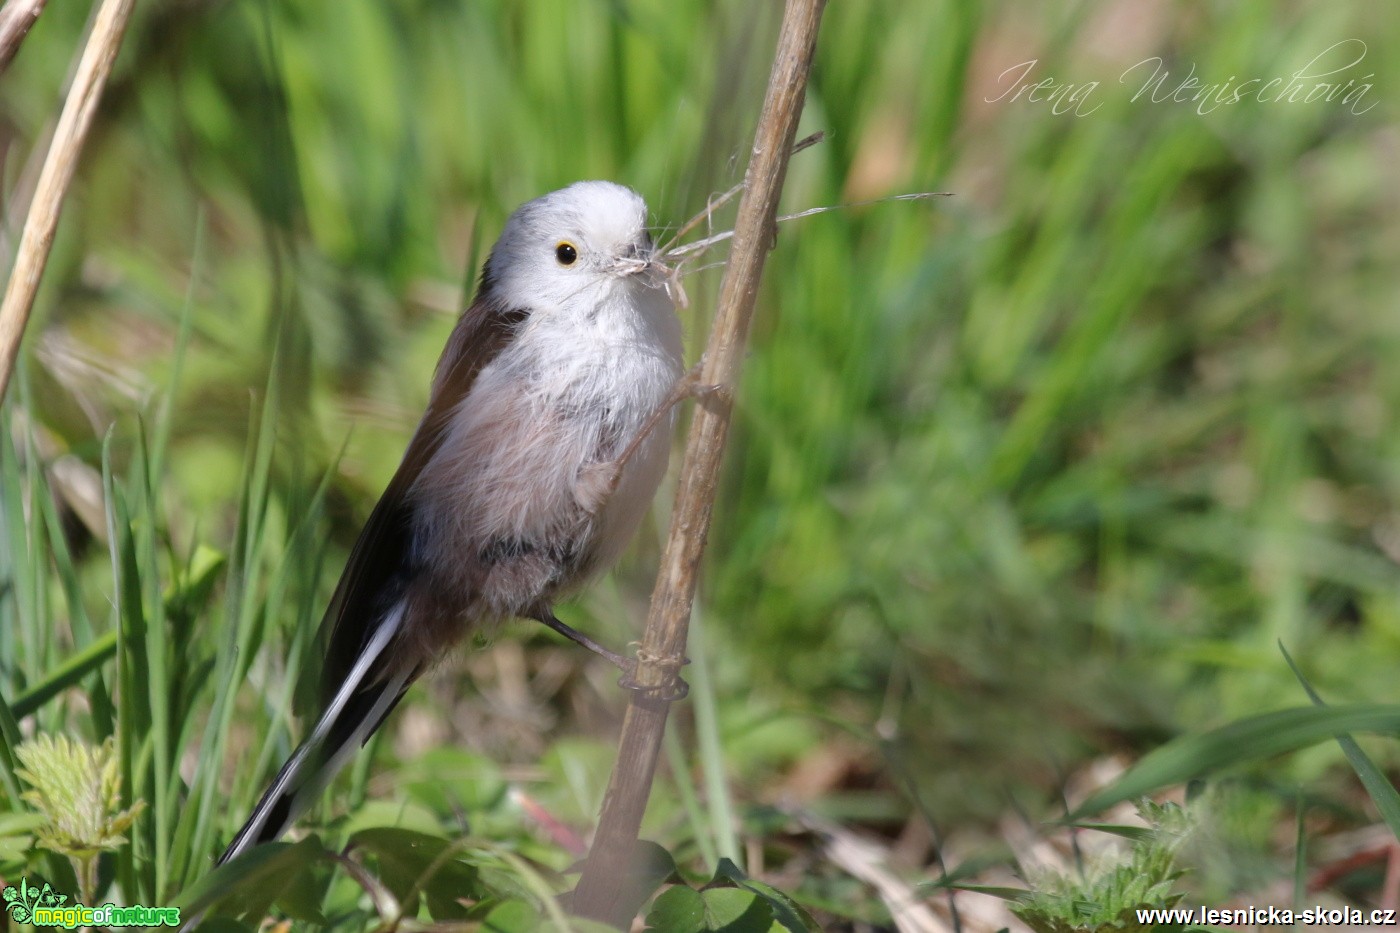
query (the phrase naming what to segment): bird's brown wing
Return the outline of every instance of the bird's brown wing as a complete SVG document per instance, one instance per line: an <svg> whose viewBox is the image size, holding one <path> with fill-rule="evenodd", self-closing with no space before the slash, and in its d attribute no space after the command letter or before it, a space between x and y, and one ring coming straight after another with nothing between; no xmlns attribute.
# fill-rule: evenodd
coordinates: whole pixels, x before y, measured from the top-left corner
<svg viewBox="0 0 1400 933"><path fill-rule="evenodd" d="M408 496L415 482L439 446L453 412L470 391L482 369L502 352L528 317L528 310L508 307L493 297L490 280L484 280L480 294L456 324L437 366L429 404L400 465L360 533L322 621L321 636L326 639L326 654L322 674L322 702L328 705L395 598L394 588L410 571L412 507Z"/></svg>

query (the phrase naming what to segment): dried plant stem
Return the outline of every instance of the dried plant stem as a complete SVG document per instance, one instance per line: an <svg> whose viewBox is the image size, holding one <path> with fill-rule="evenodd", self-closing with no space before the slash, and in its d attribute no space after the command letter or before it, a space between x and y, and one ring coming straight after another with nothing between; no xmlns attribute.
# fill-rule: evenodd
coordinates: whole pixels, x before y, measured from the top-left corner
<svg viewBox="0 0 1400 933"><path fill-rule="evenodd" d="M0 74L2 74L15 55L28 32L46 5L47 0L8 0L0 10Z"/></svg>
<svg viewBox="0 0 1400 933"><path fill-rule="evenodd" d="M709 221L713 214L720 209L745 188L745 182L741 182L720 195L711 197L707 207L681 226L659 250L663 257L672 254L678 254L685 249L674 246L689 233L702 223ZM806 149L823 141L825 137L825 131L818 131L795 143L791 149L790 155L795 155Z"/></svg>
<svg viewBox="0 0 1400 933"><path fill-rule="evenodd" d="M51 249L61 209L85 139L134 6L134 0L101 0L53 137L24 226L14 264L0 308L0 400L8 386L20 344L46 262Z"/></svg>
<svg viewBox="0 0 1400 933"><path fill-rule="evenodd" d="M635 679L646 689L633 692L623 725L617 761L602 808L598 829L573 901L577 914L624 926L636 904L628 884L639 828L649 794L670 704L668 697L684 655L698 568L709 529L716 487L731 419L732 397L727 391L710 394L697 409L689 432L672 520L648 616ZM762 271L775 237L777 207L803 102L825 0L788 0L737 216L732 253L721 287L716 316L698 382L732 388L737 381Z"/></svg>
<svg viewBox="0 0 1400 933"><path fill-rule="evenodd" d="M936 197L952 197L952 192L914 192L843 204L814 207L776 217L775 223L783 223L825 213L846 210L850 208L899 201L927 200ZM662 250L661 260L682 259L692 254L704 253L709 247L734 237L734 231L729 230L687 243Z"/></svg>

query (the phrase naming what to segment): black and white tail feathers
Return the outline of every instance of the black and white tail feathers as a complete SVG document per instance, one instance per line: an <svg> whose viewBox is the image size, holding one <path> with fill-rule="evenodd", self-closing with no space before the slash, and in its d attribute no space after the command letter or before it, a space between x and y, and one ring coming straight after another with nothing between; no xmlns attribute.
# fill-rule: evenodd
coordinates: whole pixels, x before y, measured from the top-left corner
<svg viewBox="0 0 1400 933"><path fill-rule="evenodd" d="M347 676L332 696L312 732L286 762L218 861L222 865L255 845L277 839L312 804L339 771L374 732L405 693L419 671L411 668L384 679L383 671L392 667L385 662L385 654L403 624L404 604L400 601L386 616L356 658Z"/></svg>

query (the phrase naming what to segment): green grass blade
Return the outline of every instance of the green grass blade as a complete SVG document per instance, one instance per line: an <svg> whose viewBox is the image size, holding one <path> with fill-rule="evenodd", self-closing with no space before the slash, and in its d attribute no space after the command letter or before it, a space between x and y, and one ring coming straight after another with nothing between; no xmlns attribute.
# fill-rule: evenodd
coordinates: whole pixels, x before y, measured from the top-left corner
<svg viewBox="0 0 1400 933"><path fill-rule="evenodd" d="M62 527L54 496L47 495L40 498L39 502L47 534L47 543L49 554L53 561L55 575L64 595L74 639L77 645L87 645L93 642L95 634L82 597L82 584Z"/></svg>
<svg viewBox="0 0 1400 933"><path fill-rule="evenodd" d="M139 432L128 488L136 493L134 507L140 515L132 536L135 575L131 582L137 589L143 617L142 652L146 677L143 688L147 698L149 736L152 743L152 760L143 784L150 788L150 815L153 826L153 862L150 869L153 898L166 896L170 858L169 847L176 800L171 791L172 765L171 702L174 697L169 667L171 659L160 572L159 535L163 525L158 502L158 478L155 474L144 427Z"/></svg>
<svg viewBox="0 0 1400 933"><path fill-rule="evenodd" d="M711 676L701 608L697 604L692 613L689 654L692 658L690 677L692 684L691 698L695 717L698 749L710 822L710 834L720 857L729 859L742 867L742 851L735 828L736 822L727 780L725 761L718 723L718 705Z"/></svg>
<svg viewBox="0 0 1400 933"><path fill-rule="evenodd" d="M255 595L262 579L260 558L263 551L272 457L276 437L277 379L269 376L266 398L250 423L243 485L240 493L237 525L228 578L230 582L225 595L224 622L227 633L216 656L214 701L199 752L200 772L192 789L192 802L197 803L197 823L192 835L192 850L195 857L212 849L217 828L216 804L228 802L217 786L221 763L226 760L228 740L236 707L237 688L243 682L257 646L262 615ZM273 360L274 372L279 358L274 349Z"/></svg>
<svg viewBox="0 0 1400 933"><path fill-rule="evenodd" d="M26 652L31 668L46 669L57 661L57 624L52 615L47 561L45 557L49 551L46 530L41 517L45 505L43 501L51 496L38 448L33 435L32 424L27 424L25 466L27 493L26 528L30 558L25 586L31 597L31 614L24 627L29 630ZM40 728L58 729L62 727L61 714L57 712L44 718Z"/></svg>
<svg viewBox="0 0 1400 933"><path fill-rule="evenodd" d="M35 712L45 703L67 688L77 686L82 679L114 656L117 645L117 632L111 632L98 638L81 650L72 655L47 675L16 698L11 705L12 714L17 718L22 718Z"/></svg>
<svg viewBox="0 0 1400 933"><path fill-rule="evenodd" d="M1370 759L1351 736L1343 734L1336 736L1336 740L1391 831L1400 841L1400 795L1378 766ZM1313 703L1319 708L1328 708L1326 704L1305 677L1281 641L1278 646L1293 673Z"/></svg>
<svg viewBox="0 0 1400 933"><path fill-rule="evenodd" d="M4 532L0 539L0 556L4 557L10 575L0 592L0 596L7 596L17 614L23 614L25 597L19 579L27 573L28 557L23 537L23 487L18 470L18 453L14 447L11 420L6 409L0 409L0 521ZM0 776L10 807L18 812L22 807L19 798L21 790L14 771L17 766L12 750L22 739L17 717L3 696L4 691L0 689ZM20 625L0 624L0 662L8 669L18 669L19 648L17 641Z"/></svg>
<svg viewBox="0 0 1400 933"><path fill-rule="evenodd" d="M1400 735L1400 705L1377 704L1330 707L1302 707L1286 709L1240 720L1206 733L1180 737L1151 752L1108 787L1091 796L1067 818L1071 823L1121 802L1219 770L1254 762L1353 732Z"/></svg>
<svg viewBox="0 0 1400 933"><path fill-rule="evenodd" d="M4 581L16 617L13 625L6 625L0 632L0 659L13 669L22 669L18 659L33 650L34 644L30 621L36 612L35 579L37 573L28 539L25 511L27 485L20 469L21 453L14 441L12 420L7 417L0 425L0 492L0 516L4 524L6 554L9 566L9 579Z"/></svg>
<svg viewBox="0 0 1400 933"><path fill-rule="evenodd" d="M204 207L199 205L191 250L191 265L188 285L181 309L171 364L171 373L154 424L154 434L150 449L151 475L156 480L162 476L172 428L174 402L180 383L189 344L193 321L195 291L200 281L205 231Z"/></svg>
<svg viewBox="0 0 1400 933"><path fill-rule="evenodd" d="M1299 793L1296 805L1295 822L1295 850L1294 854L1292 902L1295 910L1301 908L1307 891L1307 862L1306 858L1307 844L1306 824L1305 819L1307 807L1305 796Z"/></svg>
<svg viewBox="0 0 1400 933"><path fill-rule="evenodd" d="M21 790L15 771L17 764L12 750L23 740L17 720L11 708L0 694L0 780L2 780L8 802L13 810L18 811L23 809L20 799Z"/></svg>
<svg viewBox="0 0 1400 933"><path fill-rule="evenodd" d="M143 716L140 700L145 694L140 631L144 623L139 594L132 579L135 561L130 538L130 525L123 496L119 496L112 464L113 432L109 431L102 446L102 471L116 618L117 656L116 684L118 691L116 728L118 755L125 806L141 792L137 784L137 735L145 735L149 715ZM117 876L124 890L144 893L137 883L137 857L145 848L140 842L142 827L150 818L144 815L128 829L127 842L117 853Z"/></svg>
<svg viewBox="0 0 1400 933"><path fill-rule="evenodd" d="M699 851L700 857L707 866L718 865L718 851L709 830L703 809L690 773L690 766L676 729L667 729L663 737L664 751L676 792L686 816L693 842Z"/></svg>

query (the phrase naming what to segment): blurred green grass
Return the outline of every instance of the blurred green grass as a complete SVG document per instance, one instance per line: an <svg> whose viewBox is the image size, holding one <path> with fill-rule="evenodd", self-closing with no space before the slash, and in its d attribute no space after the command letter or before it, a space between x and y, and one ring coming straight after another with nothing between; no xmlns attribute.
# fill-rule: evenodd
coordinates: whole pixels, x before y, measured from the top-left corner
<svg viewBox="0 0 1400 933"><path fill-rule="evenodd" d="M794 161L784 202L791 210L923 189L955 192L936 203L866 205L785 226L768 267L702 593L724 764L747 801L775 795L826 738L853 731L861 750L827 791L876 791L891 819L922 806L948 827L997 817L1013 801L1050 802L1064 776L1105 751L1148 749L1167 736L1301 701L1274 643L1282 638L1319 690L1338 702L1391 700L1400 641L1400 455L1393 426L1400 401L1400 189L1393 174L1400 24L1379 6L1254 2L978 4L963 0L831 4L802 127L830 138ZM9 428L36 441L6 491L65 453L100 471L106 434L114 476L148 477L152 527L133 531L164 579L143 581L148 608L201 544L230 557L218 591L251 600L187 620L211 659L232 625L269 649L251 663L257 686L232 696L257 761L242 763L232 799L246 803L296 733L286 702L309 661L305 639L360 522L393 469L427 395L427 376L487 246L515 204L577 178L609 177L640 189L659 224L673 227L738 178L766 73L778 8L738 2L283 2L162 2L139 9L67 210L27 344L26 387L6 400ZM7 699L113 626L113 571L104 550L76 535L73 574L44 575L49 558L25 554L22 508L8 501L0 585L0 681ZM1235 104L1201 115L1188 105L1133 100L1126 68L1159 54L1176 75L1285 77L1338 40L1365 39L1374 108L1357 116L1335 103ZM86 12L77 4L51 4L0 86L0 141L7 245ZM470 687L448 679L424 690L451 710L435 735L484 739L493 753L518 762L572 733L609 738L616 695L563 704L554 733L471 731ZM632 638L648 591L658 532L649 530L621 572L572 612L616 643ZM1086 117L997 97L1003 70L1033 58L1036 76L1101 83ZM66 701L41 712L42 727L106 734L113 712ZM690 353L703 343L717 272L688 280ZM142 412L170 434L149 474L136 423ZM1332 748L1281 765L1303 781L1343 763ZM249 433L268 389L274 403L250 474ZM217 692L194 689L179 703L199 723ZM186 314L189 346L173 353Z"/></svg>

